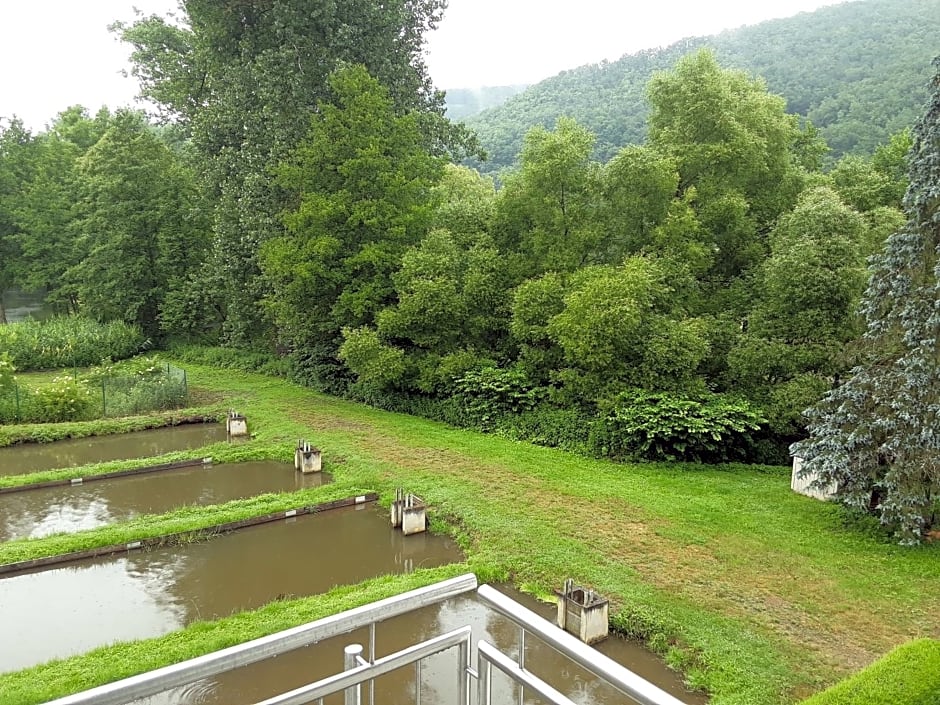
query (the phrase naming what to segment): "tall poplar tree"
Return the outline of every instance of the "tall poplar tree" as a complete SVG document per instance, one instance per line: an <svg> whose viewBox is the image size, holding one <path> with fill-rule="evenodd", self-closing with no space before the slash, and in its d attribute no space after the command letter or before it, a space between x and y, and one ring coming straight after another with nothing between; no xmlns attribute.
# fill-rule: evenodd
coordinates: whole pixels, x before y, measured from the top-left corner
<svg viewBox="0 0 940 705"><path fill-rule="evenodd" d="M424 136L430 146L442 147L448 136L443 123L443 95L433 89L422 56L424 33L436 25L446 4L445 0L346 0L337 3L314 0L182 0L183 20L181 25L153 16L116 28L133 47L134 74L141 80L143 94L159 103L166 117L188 127L216 202L213 227L215 236L212 258L205 271L217 302L204 310L221 311L224 342L236 345L256 345L268 331L259 302L269 293L256 256L263 242L285 233L279 215L289 205L273 182L274 166L286 159L305 135L318 101L329 98L328 75L341 64L363 64L388 90L397 110L415 109L423 113Z"/></svg>
<svg viewBox="0 0 940 705"><path fill-rule="evenodd" d="M917 543L925 532L940 521L940 279L940 68L940 56L933 61L936 71L932 84L932 94L925 113L913 130L913 145L909 156L910 182L903 204L908 220L900 230L888 238L883 253L877 257L861 308L868 322L864 338L869 356L846 383L830 392L810 413L810 438L792 445L792 451L803 458L805 473L818 473L821 484L838 483L838 499L851 506L872 511L906 543Z"/></svg>
<svg viewBox="0 0 940 705"><path fill-rule="evenodd" d="M147 335L155 338L160 335L159 314L167 292L177 287L193 264L200 260L204 249L205 229L195 205L192 177L177 157L157 137L141 114L124 110L116 112L108 131L79 161L77 217L72 226L84 257L66 275L76 286L81 307L87 314L102 320L118 319L139 324Z"/></svg>
<svg viewBox="0 0 940 705"><path fill-rule="evenodd" d="M260 263L272 291L265 301L277 323L280 341L291 348L299 377L323 389L338 391L340 330L345 326L373 325L377 313L395 300L392 274L399 268L404 251L424 237L432 218L431 187L443 176L443 160L427 153L416 112L397 115L389 92L360 65L341 68L330 77L332 100L321 102L310 123L309 133L294 153L277 171L278 184L293 196L294 206L283 215L287 233L267 240L261 247Z"/></svg>

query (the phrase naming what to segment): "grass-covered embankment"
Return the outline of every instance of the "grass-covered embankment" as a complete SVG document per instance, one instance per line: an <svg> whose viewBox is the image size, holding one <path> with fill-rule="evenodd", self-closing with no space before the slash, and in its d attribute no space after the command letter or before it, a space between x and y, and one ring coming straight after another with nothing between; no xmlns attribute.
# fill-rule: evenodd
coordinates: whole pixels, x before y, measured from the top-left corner
<svg viewBox="0 0 940 705"><path fill-rule="evenodd" d="M898 647L872 665L829 689L806 700L803 705L940 705L940 640L919 639Z"/></svg>
<svg viewBox="0 0 940 705"><path fill-rule="evenodd" d="M189 408L161 411L128 417L106 418L89 421L66 422L49 424L43 423L12 424L0 425L0 447L10 446L18 443L43 442L145 430L177 425L184 423L208 421L223 421L226 412L223 404L209 404Z"/></svg>
<svg viewBox="0 0 940 705"><path fill-rule="evenodd" d="M543 593L571 576L612 597L614 624L644 639L713 695L713 703L768 705L795 701L868 664L910 637L940 635L933 594L940 574L940 552L934 547L908 550L847 526L838 508L791 493L786 473L683 465L618 465L452 428L424 420L383 412L317 394L276 379L189 365L190 383L245 413L256 437L248 447L272 454L304 436L321 448L338 487L353 487L389 493L399 484L422 495L465 541L470 566L491 575L507 575L524 587Z"/></svg>

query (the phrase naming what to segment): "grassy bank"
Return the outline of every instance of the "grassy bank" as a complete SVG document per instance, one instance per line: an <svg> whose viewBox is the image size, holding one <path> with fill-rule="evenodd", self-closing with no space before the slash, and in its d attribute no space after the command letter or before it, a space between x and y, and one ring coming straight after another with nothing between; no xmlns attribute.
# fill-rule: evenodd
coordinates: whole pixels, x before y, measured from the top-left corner
<svg viewBox="0 0 940 705"><path fill-rule="evenodd" d="M156 412L136 416L117 418L107 418L90 421L80 421L49 424L14 424L0 425L0 447L10 446L18 443L43 442L152 429L196 421L222 421L226 412L224 406L217 404L208 404L190 408Z"/></svg>
<svg viewBox="0 0 940 705"><path fill-rule="evenodd" d="M190 385L225 408L234 407L246 414L254 436L251 453L281 453L303 436L321 448L336 482L330 489L360 488L389 494L400 485L427 498L437 519L463 538L471 566L488 574L510 576L516 584L544 594L570 576L611 597L615 625L642 638L686 672L693 684L709 689L716 705L792 703L863 667L908 638L940 635L934 593L940 573L940 550L935 546L916 549L896 547L877 534L846 525L840 509L791 493L785 473L685 465L618 465L447 427L430 421L387 413L316 394L277 379L188 365ZM29 550L52 545L52 537L33 541Z"/></svg>

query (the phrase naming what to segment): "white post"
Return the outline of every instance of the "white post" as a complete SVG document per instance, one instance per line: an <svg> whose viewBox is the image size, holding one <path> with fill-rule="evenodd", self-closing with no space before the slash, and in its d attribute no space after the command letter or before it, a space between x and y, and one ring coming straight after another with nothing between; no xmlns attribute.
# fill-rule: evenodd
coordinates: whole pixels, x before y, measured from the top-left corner
<svg viewBox="0 0 940 705"><path fill-rule="evenodd" d="M360 665L358 659L361 655L363 648L361 644L353 644L346 647L344 651L344 670L351 670L356 668ZM344 701L345 705L361 705L361 688L358 684L345 689L344 694Z"/></svg>

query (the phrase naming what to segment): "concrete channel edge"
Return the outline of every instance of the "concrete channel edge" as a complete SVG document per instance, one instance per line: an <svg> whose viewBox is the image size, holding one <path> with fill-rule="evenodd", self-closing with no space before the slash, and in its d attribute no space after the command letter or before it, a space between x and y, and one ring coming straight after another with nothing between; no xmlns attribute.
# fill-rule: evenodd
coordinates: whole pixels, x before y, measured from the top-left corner
<svg viewBox="0 0 940 705"><path fill-rule="evenodd" d="M116 471L83 477L54 480L0 488L0 495L5 494L61 486L74 486L94 481L164 471L211 465L213 461L211 457L186 460L125 470Z"/></svg>

